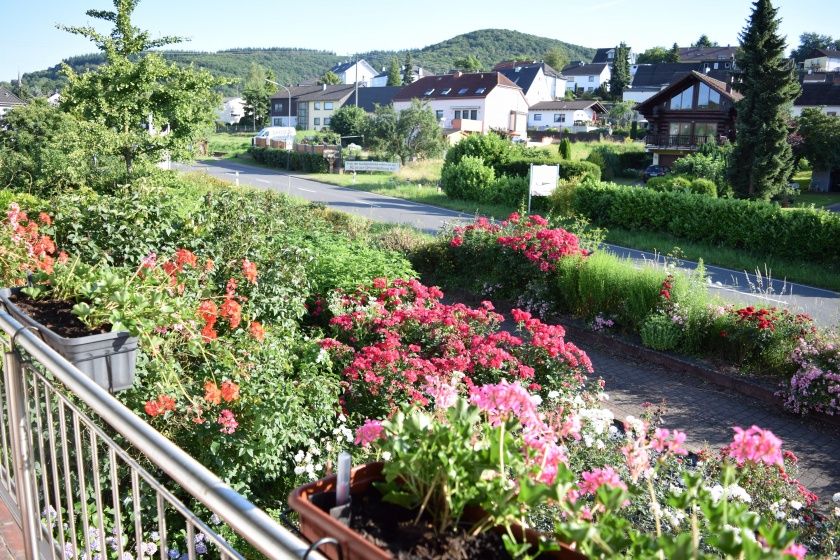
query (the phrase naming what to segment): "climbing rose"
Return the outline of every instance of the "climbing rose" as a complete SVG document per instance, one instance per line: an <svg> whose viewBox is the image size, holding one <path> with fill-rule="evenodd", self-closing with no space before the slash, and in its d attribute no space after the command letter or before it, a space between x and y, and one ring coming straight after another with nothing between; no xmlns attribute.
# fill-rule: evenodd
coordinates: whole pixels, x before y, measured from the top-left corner
<svg viewBox="0 0 840 560"><path fill-rule="evenodd" d="M754 425L747 430L737 427L733 427L735 434L732 442L729 447L729 455L740 465L748 461L755 463L763 462L768 465L776 465L783 466L783 459L781 449L782 441L769 430L765 430Z"/></svg>
<svg viewBox="0 0 840 560"><path fill-rule="evenodd" d="M356 430L355 444L366 447L371 443L381 438L384 429L381 423L377 420L367 419L364 424Z"/></svg>

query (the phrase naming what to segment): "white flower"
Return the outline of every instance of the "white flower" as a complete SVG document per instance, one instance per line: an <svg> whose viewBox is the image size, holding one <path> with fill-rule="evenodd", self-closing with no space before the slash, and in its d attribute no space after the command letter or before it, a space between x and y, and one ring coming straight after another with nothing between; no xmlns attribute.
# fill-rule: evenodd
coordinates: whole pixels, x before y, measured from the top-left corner
<svg viewBox="0 0 840 560"><path fill-rule="evenodd" d="M835 507L834 510L834 515L839 518L840 518L840 507Z"/></svg>
<svg viewBox="0 0 840 560"><path fill-rule="evenodd" d="M751 503L752 500L750 495L746 491L745 489L736 484L731 484L727 489L729 494L733 500L735 499L745 503Z"/></svg>
<svg viewBox="0 0 840 560"><path fill-rule="evenodd" d="M832 497L832 501L836 504L840 504L840 492L836 492Z"/></svg>
<svg viewBox="0 0 840 560"><path fill-rule="evenodd" d="M547 395L549 399L557 399L560 395L559 391L553 390L552 390Z"/></svg>
<svg viewBox="0 0 840 560"><path fill-rule="evenodd" d="M793 509L798 511L798 510L802 509L803 505L801 502L795 500L790 502L790 505Z"/></svg>
<svg viewBox="0 0 840 560"><path fill-rule="evenodd" d="M387 451L383 451L381 455L382 460L386 462L390 460L391 458L391 453Z"/></svg>
<svg viewBox="0 0 840 560"><path fill-rule="evenodd" d="M302 466L296 466L294 469L294 473L297 475L299 475L305 472L305 468Z"/></svg>
<svg viewBox="0 0 840 560"><path fill-rule="evenodd" d="M784 512L780 510L775 512L774 516L777 520L781 520L785 519L786 515Z"/></svg>
<svg viewBox="0 0 840 560"><path fill-rule="evenodd" d="M724 489L720 484L716 484L716 485L709 489L713 502L718 502L723 495Z"/></svg>

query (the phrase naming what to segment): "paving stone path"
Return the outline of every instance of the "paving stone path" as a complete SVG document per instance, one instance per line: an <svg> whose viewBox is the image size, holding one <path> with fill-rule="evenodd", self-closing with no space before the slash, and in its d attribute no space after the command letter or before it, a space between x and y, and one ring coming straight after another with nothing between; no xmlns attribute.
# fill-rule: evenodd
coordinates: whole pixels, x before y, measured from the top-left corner
<svg viewBox="0 0 840 560"><path fill-rule="evenodd" d="M663 420L666 427L685 431L688 437L687 442L690 448L698 449L707 444L717 450L731 441L733 426L749 427L754 424L773 431L784 443L784 448L793 451L799 458L799 480L824 501L840 490L840 428L813 420L787 414L773 406L707 383L694 377L672 373L660 367L607 353L603 349L580 345L589 355L595 368L595 374L605 380L610 400L607 405L619 419L629 415L640 416L645 402L657 404L664 401L666 410Z"/></svg>

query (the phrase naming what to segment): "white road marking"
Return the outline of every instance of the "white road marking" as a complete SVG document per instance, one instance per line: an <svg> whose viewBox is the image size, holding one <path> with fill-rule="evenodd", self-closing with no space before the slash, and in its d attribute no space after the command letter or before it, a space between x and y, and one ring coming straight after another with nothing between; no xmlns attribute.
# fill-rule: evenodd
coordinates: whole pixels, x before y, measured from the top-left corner
<svg viewBox="0 0 840 560"><path fill-rule="evenodd" d="M267 184L271 184L271 181L263 179L258 178L254 179L259 182Z"/></svg>
<svg viewBox="0 0 840 560"><path fill-rule="evenodd" d="M296 186L293 188L307 192L313 193L317 191L313 190L312 190L304 188L297 186Z"/></svg>

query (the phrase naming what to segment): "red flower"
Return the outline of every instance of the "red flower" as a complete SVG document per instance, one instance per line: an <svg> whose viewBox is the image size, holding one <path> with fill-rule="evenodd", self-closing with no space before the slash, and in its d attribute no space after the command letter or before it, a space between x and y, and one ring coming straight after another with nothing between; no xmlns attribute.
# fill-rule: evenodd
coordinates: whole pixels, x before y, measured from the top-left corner
<svg viewBox="0 0 840 560"><path fill-rule="evenodd" d="M218 309L215 303L210 300L205 300L200 303L198 310L199 316L208 324L213 325L218 317Z"/></svg>
<svg viewBox="0 0 840 560"><path fill-rule="evenodd" d="M222 393L216 383L212 381L206 381L204 387L205 392L204 399L208 402L215 405L220 405L222 398Z"/></svg>
<svg viewBox="0 0 840 560"><path fill-rule="evenodd" d="M254 321L249 324L249 331L252 336L257 340L261 342L265 339L265 332L263 326L258 322Z"/></svg>
<svg viewBox="0 0 840 560"><path fill-rule="evenodd" d="M48 226L52 224L52 220L50 216L46 213L44 212L40 212L39 215L39 220L43 225Z"/></svg>
<svg viewBox="0 0 840 560"><path fill-rule="evenodd" d="M66 252L62 251L61 251L58 256L58 262L63 265L67 263L69 259L69 258Z"/></svg>
<svg viewBox="0 0 840 560"><path fill-rule="evenodd" d="M450 245L452 247L460 247L463 243L463 238L461 237L456 237L458 236L451 238Z"/></svg>
<svg viewBox="0 0 840 560"><path fill-rule="evenodd" d="M186 249L177 249L175 257L177 269L180 271L183 270L184 266L188 265L194 268L197 266L197 258L195 254L190 251Z"/></svg>
<svg viewBox="0 0 840 560"><path fill-rule="evenodd" d="M245 277L250 283L255 284L257 276L257 269L255 264L247 259L242 260L242 271Z"/></svg>
<svg viewBox="0 0 840 560"><path fill-rule="evenodd" d="M239 393L240 389L238 385L230 381L223 381L221 388L221 398L226 402L231 402L239 399Z"/></svg>
<svg viewBox="0 0 840 560"><path fill-rule="evenodd" d="M175 410L176 403L172 397L162 394L155 400L151 400L145 403L144 410L148 415L153 417L162 415L169 411Z"/></svg>
<svg viewBox="0 0 840 560"><path fill-rule="evenodd" d="M209 272L213 270L215 266L214 260L210 259L205 260L204 269L205 272Z"/></svg>
<svg viewBox="0 0 840 560"><path fill-rule="evenodd" d="M228 321L231 328L236 329L239 325L241 321L241 305L232 298L229 297L224 300L220 310L220 316Z"/></svg>
<svg viewBox="0 0 840 560"><path fill-rule="evenodd" d="M213 327L213 323L208 323L201 329L201 334L204 342L209 342L218 338L218 334Z"/></svg>

